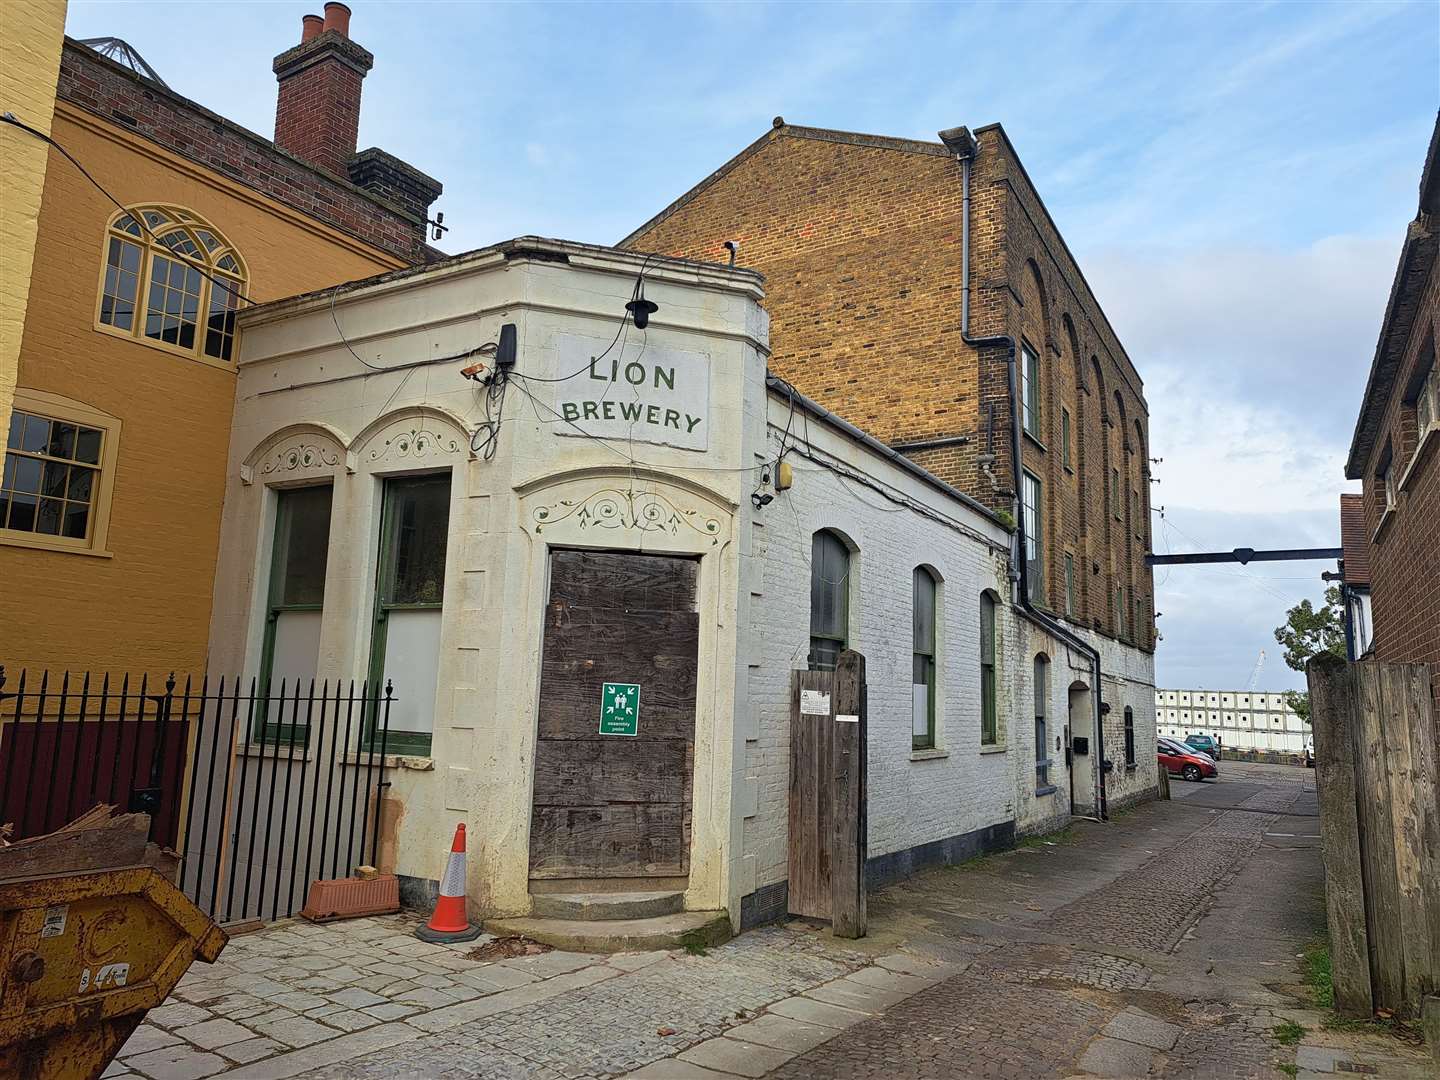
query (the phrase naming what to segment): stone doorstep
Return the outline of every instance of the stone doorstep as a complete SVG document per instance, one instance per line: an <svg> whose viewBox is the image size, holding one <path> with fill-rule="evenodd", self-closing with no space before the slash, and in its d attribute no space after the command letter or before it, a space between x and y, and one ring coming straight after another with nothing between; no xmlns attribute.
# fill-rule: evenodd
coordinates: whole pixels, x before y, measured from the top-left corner
<svg viewBox="0 0 1440 1080"><path fill-rule="evenodd" d="M683 891L634 891L609 893L590 892L570 893L541 893L531 895L532 915L538 918L591 921L635 920L680 913L683 907Z"/></svg>
<svg viewBox="0 0 1440 1080"><path fill-rule="evenodd" d="M640 919L593 921L578 919L506 918L485 920L485 930L497 936L515 935L529 938L567 951L587 953L608 953L663 950L695 945L703 947L717 946L730 938L732 931L728 911L686 911L679 913Z"/></svg>

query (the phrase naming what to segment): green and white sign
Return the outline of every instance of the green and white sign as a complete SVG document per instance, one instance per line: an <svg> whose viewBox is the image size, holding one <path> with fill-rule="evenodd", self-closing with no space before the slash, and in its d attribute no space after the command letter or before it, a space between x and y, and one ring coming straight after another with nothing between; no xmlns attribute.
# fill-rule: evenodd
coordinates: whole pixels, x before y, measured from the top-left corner
<svg viewBox="0 0 1440 1080"><path fill-rule="evenodd" d="M603 735L637 736L640 701L640 684L605 682L603 686L599 733Z"/></svg>

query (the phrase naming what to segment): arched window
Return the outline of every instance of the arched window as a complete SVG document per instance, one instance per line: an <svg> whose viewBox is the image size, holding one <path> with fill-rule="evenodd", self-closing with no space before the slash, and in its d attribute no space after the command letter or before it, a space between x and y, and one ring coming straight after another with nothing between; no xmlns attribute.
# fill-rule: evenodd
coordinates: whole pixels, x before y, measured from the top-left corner
<svg viewBox="0 0 1440 1080"><path fill-rule="evenodd" d="M1126 707L1123 714L1124 722L1124 741L1125 763L1128 767L1136 764L1134 720L1133 711L1131 707Z"/></svg>
<svg viewBox="0 0 1440 1080"><path fill-rule="evenodd" d="M811 641L809 664L811 670L835 670L839 653L847 647L849 618L848 609L850 565L850 550L838 535L829 531L819 531L813 535L811 569Z"/></svg>
<svg viewBox="0 0 1440 1080"><path fill-rule="evenodd" d="M935 748L937 587L936 578L925 567L917 567L913 573L912 635L913 639L912 700L912 748L917 749Z"/></svg>
<svg viewBox="0 0 1440 1080"><path fill-rule="evenodd" d="M231 361L235 335L235 313L244 294L247 276L239 255L219 232L195 215L173 206L139 206L117 215L107 229L105 265L97 318L101 328L150 344L219 362Z"/></svg>
<svg viewBox="0 0 1440 1080"><path fill-rule="evenodd" d="M992 592L986 591L980 596L980 655L981 677L981 745L994 745L998 744L998 729L996 699L996 598Z"/></svg>
<svg viewBox="0 0 1440 1080"><path fill-rule="evenodd" d="M1038 654L1034 661L1033 683L1034 695L1036 788L1038 793L1049 787L1048 770L1050 763L1047 728L1049 687L1049 659L1043 654Z"/></svg>

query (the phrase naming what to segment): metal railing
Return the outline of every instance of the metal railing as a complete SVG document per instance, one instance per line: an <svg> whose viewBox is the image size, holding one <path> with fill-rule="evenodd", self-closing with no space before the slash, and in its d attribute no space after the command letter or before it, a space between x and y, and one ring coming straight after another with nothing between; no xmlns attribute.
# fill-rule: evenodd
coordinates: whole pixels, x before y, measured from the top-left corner
<svg viewBox="0 0 1440 1080"><path fill-rule="evenodd" d="M352 681L282 681L278 689L237 678L187 678L179 690L173 673L158 691L147 677L42 673L37 680L23 671L11 690L0 667L0 822L12 824L12 840L53 830L99 802L152 814L151 838L182 855L178 884L208 913L222 921L289 916L301 905L312 879L347 875L359 864L377 859L393 687Z"/></svg>

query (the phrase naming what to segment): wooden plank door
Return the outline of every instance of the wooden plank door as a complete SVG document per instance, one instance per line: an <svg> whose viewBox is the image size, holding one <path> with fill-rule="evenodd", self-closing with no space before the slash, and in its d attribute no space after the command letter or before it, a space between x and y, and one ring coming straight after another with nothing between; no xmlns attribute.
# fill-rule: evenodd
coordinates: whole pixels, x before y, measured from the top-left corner
<svg viewBox="0 0 1440 1080"><path fill-rule="evenodd" d="M792 688L788 844L788 912L831 921L835 936L857 938L866 933L867 790L867 703L864 656L848 648L840 653L836 671L793 671Z"/></svg>
<svg viewBox="0 0 1440 1080"><path fill-rule="evenodd" d="M546 603L530 846L530 877L542 879L575 879L685 876L689 865L699 619L696 607L697 559L629 553L557 550L551 553L549 595ZM639 706L634 735L601 734L602 696L606 682L639 686Z"/></svg>

